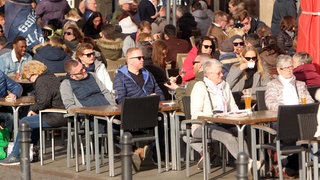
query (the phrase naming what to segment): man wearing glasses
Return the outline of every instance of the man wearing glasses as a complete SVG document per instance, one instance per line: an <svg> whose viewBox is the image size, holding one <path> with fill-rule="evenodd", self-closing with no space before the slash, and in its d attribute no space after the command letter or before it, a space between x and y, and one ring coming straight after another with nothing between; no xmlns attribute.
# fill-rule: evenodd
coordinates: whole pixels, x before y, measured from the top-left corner
<svg viewBox="0 0 320 180"><path fill-rule="evenodd" d="M144 58L142 52L139 48L129 48L127 52L126 57L127 65L124 66L118 69L118 73L116 75L114 79L113 88L118 91L118 96L117 100L118 104L122 103L124 97L136 97L154 95L152 94L160 95L160 100L164 100L164 96L162 91L159 87L154 77L150 72L143 68L144 62Z"/></svg>
<svg viewBox="0 0 320 180"><path fill-rule="evenodd" d="M84 67L81 63L75 60L69 60L65 62L64 68L70 78L63 80L60 86L60 91L62 100L65 107L68 111L73 108L77 108L85 106L93 106L112 105L116 104L111 95L110 91L108 91L104 84L92 73L88 73ZM99 133L104 132L104 124L99 124Z"/></svg>

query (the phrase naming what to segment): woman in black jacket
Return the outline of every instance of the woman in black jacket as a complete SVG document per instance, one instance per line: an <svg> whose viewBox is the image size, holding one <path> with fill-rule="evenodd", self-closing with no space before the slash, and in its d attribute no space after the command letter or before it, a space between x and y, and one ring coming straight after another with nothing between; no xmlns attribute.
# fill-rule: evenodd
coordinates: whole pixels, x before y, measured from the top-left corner
<svg viewBox="0 0 320 180"><path fill-rule="evenodd" d="M39 138L39 132L37 131L39 127L39 111L49 108L56 108L63 109L65 108L62 102L59 87L60 89L60 82L56 76L48 71L46 66L42 63L38 61L32 60L27 63L23 68L22 73L28 80L34 83L35 97L35 104L31 106L29 111L27 117L23 117L21 121L25 121L29 123L30 128L32 129L31 138L33 144L36 144ZM67 123L62 114L56 113L46 113L43 117L42 127L56 127L65 126ZM5 159L0 161L0 165L18 165L20 162L20 145L19 141L20 135L18 132L11 154Z"/></svg>

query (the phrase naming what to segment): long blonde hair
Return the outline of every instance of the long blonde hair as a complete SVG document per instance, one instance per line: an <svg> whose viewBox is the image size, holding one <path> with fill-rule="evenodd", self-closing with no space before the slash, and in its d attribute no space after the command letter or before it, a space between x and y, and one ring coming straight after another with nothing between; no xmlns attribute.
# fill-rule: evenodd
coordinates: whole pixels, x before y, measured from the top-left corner
<svg viewBox="0 0 320 180"><path fill-rule="evenodd" d="M238 65L245 63L247 63L247 60L245 58L246 53L250 51L254 51L255 52L257 57L257 61L255 63L257 67L257 71L260 75L262 78L263 80L264 76L264 72L261 62L261 58L259 54L259 53L255 47L250 46L246 46L242 51L241 53L241 57L240 64ZM243 71L243 76L247 78L247 74L246 71Z"/></svg>

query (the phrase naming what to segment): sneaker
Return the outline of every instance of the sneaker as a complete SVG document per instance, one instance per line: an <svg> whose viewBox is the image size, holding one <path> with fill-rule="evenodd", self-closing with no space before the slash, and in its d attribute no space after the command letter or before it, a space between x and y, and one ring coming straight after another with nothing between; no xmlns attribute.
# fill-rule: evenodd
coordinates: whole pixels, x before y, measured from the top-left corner
<svg viewBox="0 0 320 180"><path fill-rule="evenodd" d="M143 160L148 157L150 157L150 151L151 153L150 148L148 145L145 145L143 149L143 155L141 157L142 161Z"/></svg>
<svg viewBox="0 0 320 180"><path fill-rule="evenodd" d="M248 169L248 173L251 174L252 172L253 163L252 159L249 160ZM257 170L260 171L264 164L264 161L257 161Z"/></svg>
<svg viewBox="0 0 320 180"><path fill-rule="evenodd" d="M135 170L135 171L139 171L140 169L141 163L141 159L139 155L140 154L134 153L133 152L132 159L133 166Z"/></svg>
<svg viewBox="0 0 320 180"><path fill-rule="evenodd" d="M20 158L18 158L10 154L8 157L2 160L0 160L0 165L7 166L15 165L19 165L20 163Z"/></svg>
<svg viewBox="0 0 320 180"><path fill-rule="evenodd" d="M201 157L197 164L198 169L201 170L203 169L203 156L201 156Z"/></svg>

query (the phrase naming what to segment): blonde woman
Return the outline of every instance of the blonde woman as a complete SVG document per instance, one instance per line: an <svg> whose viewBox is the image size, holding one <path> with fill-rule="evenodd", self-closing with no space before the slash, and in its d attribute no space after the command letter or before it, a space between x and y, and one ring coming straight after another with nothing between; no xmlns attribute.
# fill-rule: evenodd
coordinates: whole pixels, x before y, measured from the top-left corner
<svg viewBox="0 0 320 180"><path fill-rule="evenodd" d="M233 92L242 91L245 89L252 89L253 94L258 89L263 89L267 86L265 85L270 81L268 77L266 76L261 64L261 59L257 50L253 47L245 47L241 53L241 59L239 63L233 65L230 70L228 76L227 74L226 81L229 83L231 88Z"/></svg>
<svg viewBox="0 0 320 180"><path fill-rule="evenodd" d="M55 75L48 71L46 66L42 63L36 60L32 60L25 64L22 70L22 74L30 81L34 83L35 97L35 104L31 106L29 111L27 117L22 118L21 122L25 121L29 123L29 125L32 130L31 136L33 145L36 145L38 140L38 131L35 130L40 127L39 120L39 111L44 109L51 108L56 108L63 109L65 108L62 102L60 93L59 89L60 85L60 81ZM66 119L64 119L62 114L54 113L49 113L45 115L43 117L42 127L56 127L65 126L67 122ZM11 154L5 159L0 161L0 165L16 165L20 164L20 145L19 141L20 137L19 132L18 133Z"/></svg>

